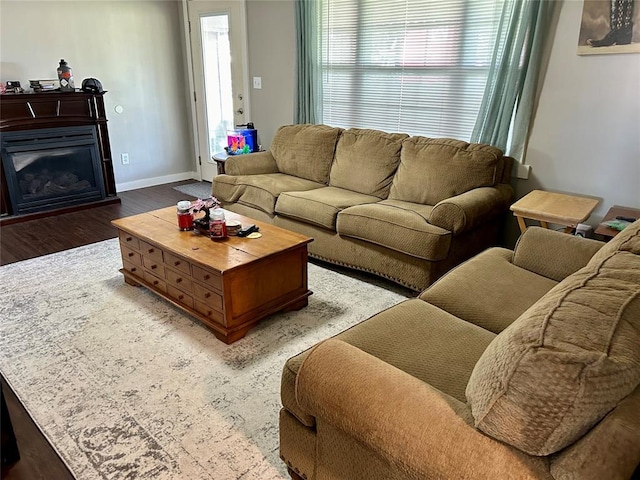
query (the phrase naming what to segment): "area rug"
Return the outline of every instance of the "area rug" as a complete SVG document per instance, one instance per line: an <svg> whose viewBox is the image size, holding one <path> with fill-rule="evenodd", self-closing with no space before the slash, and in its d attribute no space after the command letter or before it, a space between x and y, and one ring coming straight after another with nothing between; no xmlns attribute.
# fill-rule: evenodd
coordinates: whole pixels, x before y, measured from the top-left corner
<svg viewBox="0 0 640 480"><path fill-rule="evenodd" d="M47 256L0 267L0 370L43 433L78 479L276 479L289 478L278 454L278 423L280 374L286 359L406 298L406 294L319 265L309 264L309 288L314 292L306 309L273 315L251 330L246 337L229 346L217 340L207 328L145 289L127 285L118 271L121 265L118 241L114 239Z"/></svg>
<svg viewBox="0 0 640 480"><path fill-rule="evenodd" d="M176 186L172 188L194 198L207 198L211 196L212 192L212 183L204 181L197 182L183 185Z"/></svg>

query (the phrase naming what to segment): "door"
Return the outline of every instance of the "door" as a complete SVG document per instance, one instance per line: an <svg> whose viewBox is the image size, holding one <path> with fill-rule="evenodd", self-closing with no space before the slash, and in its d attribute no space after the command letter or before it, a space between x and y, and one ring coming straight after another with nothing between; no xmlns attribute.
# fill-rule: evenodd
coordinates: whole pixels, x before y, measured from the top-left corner
<svg viewBox="0 0 640 480"><path fill-rule="evenodd" d="M246 97L248 80L247 69L246 14L244 0L213 1L209 0L188 0L187 5L188 13L194 89L194 95L197 131L197 150L200 172L203 180L211 181L218 171L212 156L223 151L227 144L227 132L237 125L244 124L246 118L250 118L247 110L249 102Z"/></svg>

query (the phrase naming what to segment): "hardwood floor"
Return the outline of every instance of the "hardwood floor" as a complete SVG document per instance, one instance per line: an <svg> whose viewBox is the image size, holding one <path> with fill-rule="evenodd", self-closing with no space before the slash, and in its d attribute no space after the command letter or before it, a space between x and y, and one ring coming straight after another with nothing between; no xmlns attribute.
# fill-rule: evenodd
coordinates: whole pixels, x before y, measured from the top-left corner
<svg viewBox="0 0 640 480"><path fill-rule="evenodd" d="M193 183L191 180L119 193L122 203L103 206L0 227L0 266L116 237L118 231L109 223L114 219L177 204L179 200L194 198L172 189L177 185ZM17 441L21 459L11 466L2 466L1 479L6 480L65 480L74 478L40 431L4 379L2 378L2 388Z"/></svg>
<svg viewBox="0 0 640 480"><path fill-rule="evenodd" d="M0 229L0 265L3 265L60 251L116 237L116 229L110 224L111 220L144 212L176 204L178 200L190 199L190 197L173 189L175 185L194 183L190 180L119 193L122 203L103 206L25 222L3 225Z"/></svg>

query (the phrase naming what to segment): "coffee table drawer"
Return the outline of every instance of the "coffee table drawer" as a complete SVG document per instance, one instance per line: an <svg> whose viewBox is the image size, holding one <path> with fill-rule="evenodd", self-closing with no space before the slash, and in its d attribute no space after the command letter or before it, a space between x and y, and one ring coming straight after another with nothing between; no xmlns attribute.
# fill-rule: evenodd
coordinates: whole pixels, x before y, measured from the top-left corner
<svg viewBox="0 0 640 480"><path fill-rule="evenodd" d="M210 290L196 283L193 286L193 291L196 297L208 305L221 309L223 305L223 300L221 296L217 293Z"/></svg>
<svg viewBox="0 0 640 480"><path fill-rule="evenodd" d="M140 254L127 246L121 243L121 253L123 260L136 265L142 266L142 258Z"/></svg>
<svg viewBox="0 0 640 480"><path fill-rule="evenodd" d="M138 276L142 276L143 272L142 268L140 266L123 259L123 269L127 271Z"/></svg>
<svg viewBox="0 0 640 480"><path fill-rule="evenodd" d="M150 274L148 271L143 271L143 278L146 282L150 284L156 289L164 293L168 292L167 291L167 287L166 282L163 281Z"/></svg>
<svg viewBox="0 0 640 480"><path fill-rule="evenodd" d="M207 269L205 269L196 265L192 265L192 275L193 279L200 281L214 288L219 291L222 291L222 280L220 274Z"/></svg>
<svg viewBox="0 0 640 480"><path fill-rule="evenodd" d="M165 277L168 283L173 285L178 288L184 291L191 292L193 289L193 282L186 276L182 273L167 269L166 268L165 273Z"/></svg>
<svg viewBox="0 0 640 480"><path fill-rule="evenodd" d="M214 309L210 306L204 303L197 299L195 299L195 310L204 316L214 321L219 324L224 325L224 317L223 313L218 311Z"/></svg>
<svg viewBox="0 0 640 480"><path fill-rule="evenodd" d="M153 259L143 256L142 258L145 269L154 275L161 279L165 279L165 269L163 265Z"/></svg>
<svg viewBox="0 0 640 480"><path fill-rule="evenodd" d="M140 247L138 238L131 235L123 231L119 231L119 238L122 245L126 245L131 248L137 250L139 250Z"/></svg>
<svg viewBox="0 0 640 480"><path fill-rule="evenodd" d="M191 275L191 267L190 263L183 259L179 257L168 252L165 252L164 257L164 261L165 265L169 267L177 270L186 274L187 275Z"/></svg>
<svg viewBox="0 0 640 480"><path fill-rule="evenodd" d="M167 291L168 295L180 303L190 308L194 308L193 298L189 295L179 290L171 285L167 285Z"/></svg>
<svg viewBox="0 0 640 480"><path fill-rule="evenodd" d="M143 256L154 260L159 263L163 263L163 253L162 249L143 241L140 241L140 250Z"/></svg>

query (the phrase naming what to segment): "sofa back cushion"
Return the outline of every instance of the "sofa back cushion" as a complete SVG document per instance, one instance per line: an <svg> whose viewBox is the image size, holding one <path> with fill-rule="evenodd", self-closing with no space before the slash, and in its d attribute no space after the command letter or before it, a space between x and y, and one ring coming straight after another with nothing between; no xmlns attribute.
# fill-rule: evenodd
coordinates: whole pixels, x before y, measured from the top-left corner
<svg viewBox="0 0 640 480"><path fill-rule="evenodd" d="M336 144L343 129L322 125L301 124L283 126L278 129L271 144L270 149L280 172L316 182L327 184L332 161L334 156Z"/></svg>
<svg viewBox="0 0 640 480"><path fill-rule="evenodd" d="M477 363L467 386L466 393L477 427L489 435L533 455L548 455L564 448L579 439L640 384L640 220L626 229L594 256L584 268L564 279L524 313L492 342Z"/></svg>
<svg viewBox="0 0 640 480"><path fill-rule="evenodd" d="M410 137L403 142L399 166L391 187L389 198L429 205L434 205L441 201L479 187L495 186L502 179L504 167L503 152L495 147L483 144L471 144L458 140L442 138Z"/></svg>
<svg viewBox="0 0 640 480"><path fill-rule="evenodd" d="M400 160L400 153L402 142L409 135L398 133L388 133L376 130L358 129L350 129L343 132L338 143L334 162L331 168L329 184L335 187L351 190L362 194L375 196L382 199L387 198L392 179Z"/></svg>

